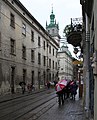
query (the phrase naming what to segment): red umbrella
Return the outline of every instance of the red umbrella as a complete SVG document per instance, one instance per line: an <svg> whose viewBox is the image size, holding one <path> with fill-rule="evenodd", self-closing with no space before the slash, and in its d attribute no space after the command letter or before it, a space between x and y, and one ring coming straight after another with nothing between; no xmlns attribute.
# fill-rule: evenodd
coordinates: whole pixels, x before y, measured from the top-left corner
<svg viewBox="0 0 97 120"><path fill-rule="evenodd" d="M61 91L62 89L66 87L67 83L67 81L65 80L61 80L56 84L55 89L57 92Z"/></svg>
<svg viewBox="0 0 97 120"><path fill-rule="evenodd" d="M70 85L73 85L74 83L75 82L71 82Z"/></svg>
<svg viewBox="0 0 97 120"><path fill-rule="evenodd" d="M58 83L65 86L67 85L67 80L63 79L65 80L60 80Z"/></svg>

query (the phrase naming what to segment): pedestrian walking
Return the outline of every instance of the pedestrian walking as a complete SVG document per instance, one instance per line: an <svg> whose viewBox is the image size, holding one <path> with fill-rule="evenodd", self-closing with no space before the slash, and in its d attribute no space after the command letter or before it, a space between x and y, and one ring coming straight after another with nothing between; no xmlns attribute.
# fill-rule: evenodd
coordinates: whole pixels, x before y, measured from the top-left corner
<svg viewBox="0 0 97 120"><path fill-rule="evenodd" d="M24 94L25 90L25 84L22 83L21 88L22 86L22 94Z"/></svg>
<svg viewBox="0 0 97 120"><path fill-rule="evenodd" d="M58 96L58 101L59 105L64 104L65 94L65 89L67 84L67 80L61 80L56 84L55 89L57 92L56 93Z"/></svg>
<svg viewBox="0 0 97 120"><path fill-rule="evenodd" d="M48 80L47 85L48 90L50 87L50 82Z"/></svg>
<svg viewBox="0 0 97 120"><path fill-rule="evenodd" d="M66 92L66 98L69 98L70 96L71 90L70 89L70 85L71 81L70 80L67 84L65 92Z"/></svg>
<svg viewBox="0 0 97 120"><path fill-rule="evenodd" d="M56 92L56 93L58 97L58 101L59 105L63 105L64 103L63 95L63 91L58 91L60 92Z"/></svg>
<svg viewBox="0 0 97 120"><path fill-rule="evenodd" d="M63 99L65 100L67 97L67 86L62 89L63 93Z"/></svg>
<svg viewBox="0 0 97 120"><path fill-rule="evenodd" d="M77 93L78 84L77 86L76 82L74 82L70 85L71 93L72 100L75 100L75 97Z"/></svg>
<svg viewBox="0 0 97 120"><path fill-rule="evenodd" d="M32 84L28 84L27 86L28 92L31 92L32 90Z"/></svg>
<svg viewBox="0 0 97 120"><path fill-rule="evenodd" d="M54 81L54 88L58 82L54 80L53 83Z"/></svg>
<svg viewBox="0 0 97 120"><path fill-rule="evenodd" d="M20 82L19 85L21 86L22 90L22 94L24 94L25 90L25 85L27 84L23 81L24 82Z"/></svg>

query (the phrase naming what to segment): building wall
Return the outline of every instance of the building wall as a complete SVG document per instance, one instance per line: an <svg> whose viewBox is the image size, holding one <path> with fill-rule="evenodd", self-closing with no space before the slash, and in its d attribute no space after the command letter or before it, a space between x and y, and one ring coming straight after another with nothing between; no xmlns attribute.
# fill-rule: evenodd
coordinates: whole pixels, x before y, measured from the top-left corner
<svg viewBox="0 0 97 120"><path fill-rule="evenodd" d="M58 45L49 35L36 20L31 17L24 11L22 9L19 5L14 2L14 4L10 2L12 1L10 0L6 2L2 1L0 1L0 5L1 11L0 16L0 32L1 36L0 53L0 94L8 93L9 92L10 93L12 89L13 86L14 88L14 92L16 92L19 90L20 90L19 82L23 81L23 70L26 70L25 80L26 84L27 86L27 84L32 82L32 71L34 71L34 84L36 89L39 89L44 86L47 81L47 74L51 73L51 80L54 80L52 79L53 73L55 78L57 73L57 68L55 67L55 63L57 63L57 59L56 54L58 49ZM10 49L11 51L11 45L10 40L11 38L14 39L15 43L15 54L11 54ZM49 57L54 62L54 68L51 67L47 73L47 68L48 68L47 64ZM14 16L15 18L15 28L11 26L10 25L10 16L11 12ZM22 56L22 48L23 44L26 48L26 59L23 59ZM34 50L35 54L35 58L33 63L31 60L31 50ZM25 30L26 35L22 34L23 24L23 22L26 26L26 32ZM41 55L41 63L39 66L38 61L38 53L42 54ZM31 29L34 33L34 41L31 40ZM43 56L46 56L46 66L43 65ZM11 78L12 80L12 70L14 67L14 77L12 82ZM49 53L49 49L47 46L47 42L50 47L51 45L51 53ZM38 44L38 35L40 38L40 47ZM45 80L43 74L43 73L45 70ZM38 72L40 72L40 76L38 78ZM45 42L45 51L44 48L44 40ZM53 63L51 62L51 66L53 65ZM54 50L54 56L53 53L53 48Z"/></svg>
<svg viewBox="0 0 97 120"><path fill-rule="evenodd" d="M97 4L96 0L91 1L89 0L87 2L86 0L86 5L85 7L83 3L83 29L84 27L83 32L83 49L84 47L83 53L84 59L83 70L84 86L84 104L86 113L86 117L90 117L90 115L94 116L94 120L96 120L97 118L96 112L97 110L97 104L96 106L97 100L96 100L97 98L97 94L96 96L97 90L97 85L96 80L95 73L97 74L97 70L95 71L95 66L96 68L95 61L96 60L92 60L96 58L94 57L96 52L97 47L96 40L97 42L96 37L97 35L96 30L97 24L96 26L97 17L96 12L97 8ZM90 54L87 54L88 53ZM87 74L88 73L90 74Z"/></svg>
<svg viewBox="0 0 97 120"><path fill-rule="evenodd" d="M94 72L95 70L94 74L95 72L96 74L94 77L94 81L95 79L94 84L94 120L96 120L97 118L97 111L96 113L97 110L97 61L96 63L97 59L97 12L96 14L97 8L97 1L95 0L94 1L94 5L93 9L94 15L94 33L95 37L94 44L94 48L95 52L94 50L95 54L95 59L96 57L95 62L95 67Z"/></svg>

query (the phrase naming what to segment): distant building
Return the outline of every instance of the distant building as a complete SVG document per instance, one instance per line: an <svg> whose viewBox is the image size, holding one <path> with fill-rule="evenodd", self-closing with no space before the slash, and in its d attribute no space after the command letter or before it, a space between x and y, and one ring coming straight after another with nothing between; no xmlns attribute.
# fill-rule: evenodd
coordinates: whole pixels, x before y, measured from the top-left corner
<svg viewBox="0 0 97 120"><path fill-rule="evenodd" d="M0 94L18 92L20 89L19 82L23 81L27 84L29 83L34 85L36 89L40 89L44 87L47 81L52 81L56 79L57 71L57 53L59 45L57 41L51 37L51 36L31 14L22 4L19 0L1 0L0 3L0 53Z"/></svg>
<svg viewBox="0 0 97 120"><path fill-rule="evenodd" d="M64 45L60 48L59 49L57 55L58 53L58 67L59 67L58 71L58 75L59 79L65 78L63 79L68 79L72 80L73 76L73 67L72 60L72 56L69 50L68 49L67 45ZM50 24L48 25L46 21L46 29L49 34L54 38L56 42L60 45L60 40L61 38L59 34L59 25L56 23L55 16L53 12L53 7L52 10L50 17Z"/></svg>
<svg viewBox="0 0 97 120"><path fill-rule="evenodd" d="M73 67L72 60L72 56L69 50L68 51L68 46L66 45L64 45L59 49L58 54L58 64L59 70L58 71L59 79L63 79L72 80L73 78Z"/></svg>

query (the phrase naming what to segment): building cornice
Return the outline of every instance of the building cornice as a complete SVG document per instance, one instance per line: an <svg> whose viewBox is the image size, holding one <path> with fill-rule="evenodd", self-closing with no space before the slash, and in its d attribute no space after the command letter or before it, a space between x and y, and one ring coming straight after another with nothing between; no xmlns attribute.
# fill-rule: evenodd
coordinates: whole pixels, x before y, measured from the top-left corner
<svg viewBox="0 0 97 120"><path fill-rule="evenodd" d="M37 26L39 26L39 29L36 28L29 20L25 18L25 16L20 13L19 10L14 7L8 0L4 0L4 2L8 5L16 12L23 18L26 22L40 34L48 41L50 42L50 40L48 39L50 39L54 42L57 47L59 47L59 45L51 36L42 26L30 13L23 5L19 0L13 0L17 5L18 7L19 5L20 9L24 10L22 11L26 13ZM48 37L48 38L43 35L40 30L41 29Z"/></svg>

